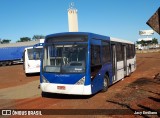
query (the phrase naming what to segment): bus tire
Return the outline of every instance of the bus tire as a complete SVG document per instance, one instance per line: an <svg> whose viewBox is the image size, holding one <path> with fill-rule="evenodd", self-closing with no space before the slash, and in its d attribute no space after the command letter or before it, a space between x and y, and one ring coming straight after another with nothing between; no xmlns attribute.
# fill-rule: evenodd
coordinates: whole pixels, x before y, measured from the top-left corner
<svg viewBox="0 0 160 118"><path fill-rule="evenodd" d="M10 62L9 60L8 65L11 66L12 64L11 60Z"/></svg>
<svg viewBox="0 0 160 118"><path fill-rule="evenodd" d="M2 62L0 62L0 66L2 66Z"/></svg>
<svg viewBox="0 0 160 118"><path fill-rule="evenodd" d="M46 93L42 91L41 94L42 97L46 97Z"/></svg>
<svg viewBox="0 0 160 118"><path fill-rule="evenodd" d="M30 77L31 74L29 73L25 73L26 77Z"/></svg>
<svg viewBox="0 0 160 118"><path fill-rule="evenodd" d="M41 96L45 98L50 98L51 94L52 93L44 92L42 90Z"/></svg>
<svg viewBox="0 0 160 118"><path fill-rule="evenodd" d="M108 75L105 75L103 81L103 87L102 92L106 92L108 89L108 83L109 85L108 81L109 79Z"/></svg>
<svg viewBox="0 0 160 118"><path fill-rule="evenodd" d="M2 62L2 66L6 66L7 65L6 62Z"/></svg>

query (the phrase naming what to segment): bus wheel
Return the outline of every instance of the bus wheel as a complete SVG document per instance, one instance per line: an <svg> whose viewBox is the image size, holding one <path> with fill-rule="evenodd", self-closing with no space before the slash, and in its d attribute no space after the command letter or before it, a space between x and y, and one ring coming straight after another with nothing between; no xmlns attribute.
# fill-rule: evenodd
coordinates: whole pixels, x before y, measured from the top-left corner
<svg viewBox="0 0 160 118"><path fill-rule="evenodd" d="M11 66L12 64L11 60L10 62L9 60L8 65Z"/></svg>
<svg viewBox="0 0 160 118"><path fill-rule="evenodd" d="M6 62L2 62L2 66L6 66Z"/></svg>
<svg viewBox="0 0 160 118"><path fill-rule="evenodd" d="M103 92L107 91L108 87L108 81L109 79L107 75L105 75L104 78L103 83L103 87L102 92Z"/></svg>
<svg viewBox="0 0 160 118"><path fill-rule="evenodd" d="M45 98L51 98L52 94L51 93L43 92L42 90L41 96Z"/></svg>
<svg viewBox="0 0 160 118"><path fill-rule="evenodd" d="M42 97L46 97L47 95L47 93L42 91L41 95Z"/></svg>

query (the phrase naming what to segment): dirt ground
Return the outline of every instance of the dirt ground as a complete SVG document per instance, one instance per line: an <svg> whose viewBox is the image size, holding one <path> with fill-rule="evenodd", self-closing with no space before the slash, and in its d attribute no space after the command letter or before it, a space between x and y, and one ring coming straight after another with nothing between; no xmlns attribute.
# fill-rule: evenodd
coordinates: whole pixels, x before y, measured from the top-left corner
<svg viewBox="0 0 160 118"><path fill-rule="evenodd" d="M88 118L92 117L97 118L103 118L110 117L119 118L129 117L133 118L137 117L144 118L149 118L151 117L156 118L160 117L160 53L148 53L146 54L137 54L137 68L135 72L131 76L124 79L109 87L108 91L104 93L100 92L94 95L90 96L81 96L50 94L46 97L41 97L41 91L38 87L39 83L39 75L35 75L28 77L26 77L23 71L22 65L16 65L12 66L0 67L0 109L14 109L14 110L18 109L22 111L27 109L42 110L42 117L54 117L58 118L67 117L81 117ZM21 118L22 116L2 116L3 117L10 117L17 118L17 117ZM23 116L24 117L34 117L32 116ZM39 118L40 116L36 117Z"/></svg>

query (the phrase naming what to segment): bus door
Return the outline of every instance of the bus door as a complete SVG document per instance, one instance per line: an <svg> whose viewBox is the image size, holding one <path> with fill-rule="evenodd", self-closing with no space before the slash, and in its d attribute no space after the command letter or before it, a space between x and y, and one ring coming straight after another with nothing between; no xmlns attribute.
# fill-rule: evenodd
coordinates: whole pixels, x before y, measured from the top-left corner
<svg viewBox="0 0 160 118"><path fill-rule="evenodd" d="M112 72L113 70L113 75L112 80L113 82L117 80L117 65L116 52L116 45L114 44L111 45L112 49L112 70L113 68Z"/></svg>
<svg viewBox="0 0 160 118"><path fill-rule="evenodd" d="M124 68L124 76L128 75L127 74L127 58L126 47L127 46L123 45L123 56Z"/></svg>

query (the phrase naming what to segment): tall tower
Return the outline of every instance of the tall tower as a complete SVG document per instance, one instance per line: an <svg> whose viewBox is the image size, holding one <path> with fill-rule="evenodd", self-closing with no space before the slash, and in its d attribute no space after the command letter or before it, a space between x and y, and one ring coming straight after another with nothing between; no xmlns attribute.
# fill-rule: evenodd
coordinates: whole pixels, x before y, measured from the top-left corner
<svg viewBox="0 0 160 118"><path fill-rule="evenodd" d="M74 8L74 3L72 2L69 7L68 12L68 22L69 28L69 32L78 32L78 15L77 17L78 12L76 8Z"/></svg>

